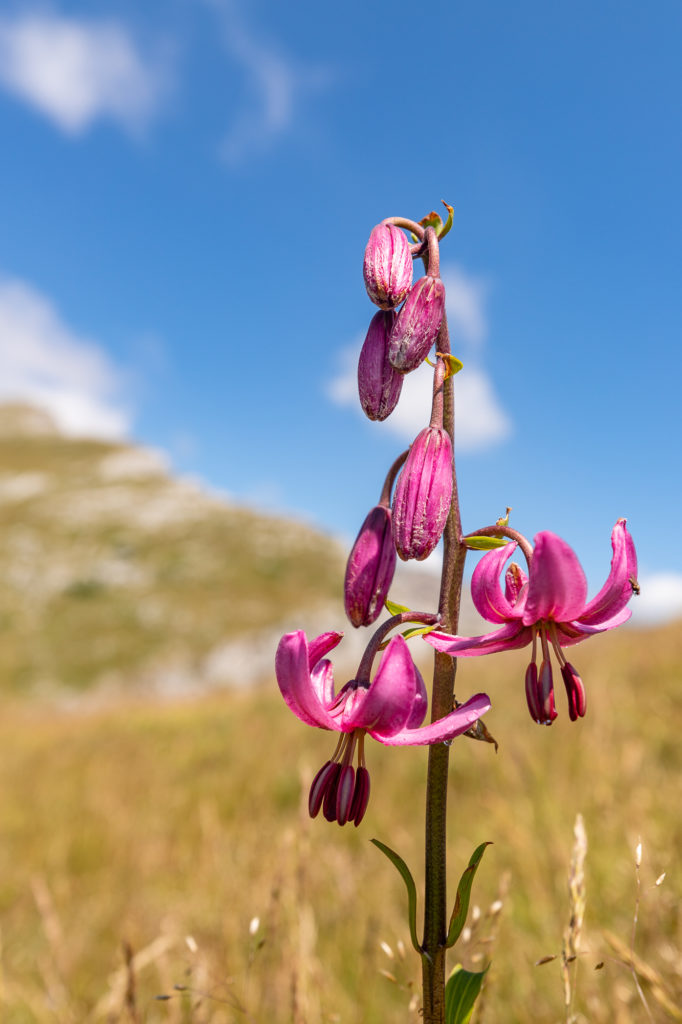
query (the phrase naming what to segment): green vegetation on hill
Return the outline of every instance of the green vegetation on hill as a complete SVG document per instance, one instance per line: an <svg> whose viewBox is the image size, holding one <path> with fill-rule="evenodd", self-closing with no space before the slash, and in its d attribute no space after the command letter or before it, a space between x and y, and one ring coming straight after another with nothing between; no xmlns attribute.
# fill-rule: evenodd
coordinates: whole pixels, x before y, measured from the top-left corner
<svg viewBox="0 0 682 1024"><path fill-rule="evenodd" d="M46 415L25 407L0 408L0 678L4 692L45 691L64 687L79 691L94 687L117 688L184 686L183 680L201 680L210 654L232 640L265 632L280 622L284 614L339 598L343 559L329 539L302 525L264 516L210 496L189 482L172 478L156 454L124 445L64 438L52 428Z"/></svg>

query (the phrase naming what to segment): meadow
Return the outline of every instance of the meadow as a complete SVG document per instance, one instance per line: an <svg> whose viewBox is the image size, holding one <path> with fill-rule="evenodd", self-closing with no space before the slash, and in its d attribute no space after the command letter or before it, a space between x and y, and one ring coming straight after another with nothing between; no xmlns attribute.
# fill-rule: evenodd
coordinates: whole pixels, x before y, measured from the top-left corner
<svg viewBox="0 0 682 1024"><path fill-rule="evenodd" d="M373 796L360 829L309 820L305 806L310 779L333 749L330 734L306 728L290 714L272 681L249 691L220 693L176 702L141 702L129 697L96 710L65 711L52 701L7 699L0 724L0 1020L13 1024L108 1022L191 1024L359 1022L365 1024L418 1021L418 963L409 945L404 892L399 876L368 840L375 836L401 852L420 883L425 749L367 748ZM587 718L571 724L559 693L560 717L549 730L530 722L523 694L524 652L460 663L459 698L485 688L494 702L486 721L500 749L461 737L451 751L449 870L453 888L476 844L491 839L475 881L469 925L451 960L477 970L492 960L476 1024L589 1021L595 1024L682 1020L681 805L682 630L675 624L649 632L626 630L582 644L573 654L589 693ZM568 886L576 815L582 815L588 843L584 869L586 909L576 960L570 966L570 1005L567 1010L560 954L572 907ZM640 838L639 900L635 853Z"/></svg>

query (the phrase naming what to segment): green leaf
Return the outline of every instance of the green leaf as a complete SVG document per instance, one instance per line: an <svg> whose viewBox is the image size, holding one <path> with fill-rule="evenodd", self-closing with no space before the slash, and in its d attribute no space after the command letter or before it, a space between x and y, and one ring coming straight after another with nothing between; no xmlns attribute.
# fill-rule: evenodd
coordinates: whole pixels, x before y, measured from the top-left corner
<svg viewBox="0 0 682 1024"><path fill-rule="evenodd" d="M396 603L386 598L384 602L386 608L392 616L401 614L411 611L408 607Z"/></svg>
<svg viewBox="0 0 682 1024"><path fill-rule="evenodd" d="M371 842L393 863L405 882L408 898L408 910L409 926L412 944L415 950L421 955L422 949L417 938L416 921L417 896L415 883L409 868L402 858L394 851L377 839L372 839Z"/></svg>
<svg viewBox="0 0 682 1024"><path fill-rule="evenodd" d="M463 362L456 357L450 354L443 354L439 353L440 357L447 363L447 377L452 377L463 369Z"/></svg>
<svg viewBox="0 0 682 1024"><path fill-rule="evenodd" d="M445 1019L448 1024L469 1024L474 1004L480 993L484 977L487 972L488 967L482 972L470 972L457 965L450 974L445 989Z"/></svg>
<svg viewBox="0 0 682 1024"><path fill-rule="evenodd" d="M503 547L509 542L506 538L492 537L480 535L474 535L463 538L465 544L468 549L475 550L491 550Z"/></svg>
<svg viewBox="0 0 682 1024"><path fill-rule="evenodd" d="M425 625L418 627L412 627L404 631L402 635L405 640L408 640L413 637L426 634L436 629L438 625L435 624L431 625Z"/></svg>
<svg viewBox="0 0 682 1024"><path fill-rule="evenodd" d="M471 890L474 877L479 865L486 847L492 843L484 842L478 846L472 855L467 866L461 877L457 890L455 903L450 921L446 943L448 948L454 945L463 930L468 912Z"/></svg>
<svg viewBox="0 0 682 1024"><path fill-rule="evenodd" d="M435 229L437 237L440 235L442 227L442 219L439 213L435 211L432 211L419 221L422 227L426 228L430 226Z"/></svg>
<svg viewBox="0 0 682 1024"><path fill-rule="evenodd" d="M448 217L446 221L437 232L439 238L443 238L451 229L453 221L453 207L448 204L443 200L441 201L448 211Z"/></svg>

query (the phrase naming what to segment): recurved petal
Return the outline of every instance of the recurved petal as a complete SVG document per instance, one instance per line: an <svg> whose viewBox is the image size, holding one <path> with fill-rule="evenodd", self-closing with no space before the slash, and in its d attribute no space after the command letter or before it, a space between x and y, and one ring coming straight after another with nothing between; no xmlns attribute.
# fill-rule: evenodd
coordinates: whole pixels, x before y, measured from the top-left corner
<svg viewBox="0 0 682 1024"><path fill-rule="evenodd" d="M491 550L480 559L472 575L471 588L473 602L480 615L491 622L502 623L514 618L521 618L520 614L506 596L500 585L500 574L505 563L512 555L517 546L515 542L500 548Z"/></svg>
<svg viewBox="0 0 682 1024"><path fill-rule="evenodd" d="M334 631L325 633L307 642L309 666L310 670L336 646L343 637L343 633Z"/></svg>
<svg viewBox="0 0 682 1024"><path fill-rule="evenodd" d="M523 614L523 622L527 627L541 620L553 619L557 623L578 618L585 606L587 591L586 578L577 557L570 546L556 535L548 531L541 531L534 539L534 550L529 579L527 598Z"/></svg>
<svg viewBox="0 0 682 1024"><path fill-rule="evenodd" d="M373 730L370 735L383 744L399 746L406 745L423 745L449 741L464 732L491 707L487 694L478 694L440 720L418 729L405 729L393 735L385 735Z"/></svg>
<svg viewBox="0 0 682 1024"><path fill-rule="evenodd" d="M422 723L426 715L428 704L428 696L425 683L421 674L415 665L414 665L416 688L416 692L408 719L405 726L408 729L418 728Z"/></svg>
<svg viewBox="0 0 682 1024"><path fill-rule="evenodd" d="M579 622L591 625L596 625L613 617L628 603L633 594L632 581L637 582L637 558L633 540L627 528L625 519L619 519L613 528L611 539L613 552L609 576L598 594L587 604L579 618Z"/></svg>
<svg viewBox="0 0 682 1024"><path fill-rule="evenodd" d="M344 720L344 729L351 727L377 730L386 735L392 735L404 728L410 716L418 689L417 671L404 638L398 635L392 638L385 651L375 677L368 690L364 691L364 699L355 706L352 722Z"/></svg>
<svg viewBox="0 0 682 1024"><path fill-rule="evenodd" d="M425 635L423 639L437 650L450 655L458 657L478 656L508 650L516 649L526 646L532 640L532 630L528 627L524 627L519 620L507 622L499 629L487 634L471 637L461 637L435 631Z"/></svg>
<svg viewBox="0 0 682 1024"><path fill-rule="evenodd" d="M309 668L309 646L304 632L299 630L283 636L278 645L275 660L275 671L280 690L287 705L304 723L322 728L333 729L338 728L320 701L315 689ZM339 634L325 634L327 638ZM338 639L329 645L334 646Z"/></svg>
<svg viewBox="0 0 682 1024"><path fill-rule="evenodd" d="M571 646L594 635L607 631L620 625L629 620L632 613L629 608L624 608L610 619L595 625L588 625L579 620L560 624L557 628L557 633L561 647Z"/></svg>

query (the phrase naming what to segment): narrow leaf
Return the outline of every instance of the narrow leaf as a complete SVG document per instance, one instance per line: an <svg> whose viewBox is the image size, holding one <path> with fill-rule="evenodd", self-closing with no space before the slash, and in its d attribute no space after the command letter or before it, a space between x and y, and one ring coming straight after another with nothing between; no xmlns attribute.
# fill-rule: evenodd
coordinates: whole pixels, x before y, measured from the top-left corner
<svg viewBox="0 0 682 1024"><path fill-rule="evenodd" d="M464 538L464 542L467 548L473 550L491 550L503 547L509 542L506 538L491 537L480 535L473 535Z"/></svg>
<svg viewBox="0 0 682 1024"><path fill-rule="evenodd" d="M463 969L461 965L457 965L453 970L446 984L445 991L445 1016L446 1024L469 1024L475 1001L479 995L488 966L483 972L470 972Z"/></svg>
<svg viewBox="0 0 682 1024"><path fill-rule="evenodd" d="M467 917L473 880L487 845L492 845L488 842L484 842L478 846L472 855L468 865L461 877L457 890L455 903L450 921L446 944L448 948L454 945L463 930Z"/></svg>
<svg viewBox="0 0 682 1024"><path fill-rule="evenodd" d="M412 627L403 632L402 635L406 641L412 637L426 634L436 629L437 625L424 625L420 627Z"/></svg>
<svg viewBox="0 0 682 1024"><path fill-rule="evenodd" d="M411 611L408 607L396 603L386 598L384 602L386 608L392 616Z"/></svg>
<svg viewBox="0 0 682 1024"><path fill-rule="evenodd" d="M415 950L421 955L422 950L417 937L416 922L417 899L416 886L410 870L404 860L394 851L377 839L372 839L371 842L393 863L405 882L408 898L408 910L409 926L412 944Z"/></svg>

